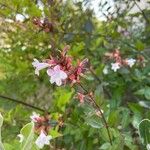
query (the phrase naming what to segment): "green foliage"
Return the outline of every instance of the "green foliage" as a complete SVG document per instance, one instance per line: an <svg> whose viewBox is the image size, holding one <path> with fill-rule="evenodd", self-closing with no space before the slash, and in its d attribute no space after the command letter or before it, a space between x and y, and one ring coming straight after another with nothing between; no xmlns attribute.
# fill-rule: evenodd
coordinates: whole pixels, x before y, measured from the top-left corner
<svg viewBox="0 0 150 150"><path fill-rule="evenodd" d="M146 145L150 143L150 133L149 135L150 131L150 120L149 119L145 119L141 121L139 125L139 132L141 139L142 143Z"/></svg>
<svg viewBox="0 0 150 150"><path fill-rule="evenodd" d="M23 0L0 0L0 58L0 96L4 95L38 107L50 112L51 119L57 120L62 119L63 123L63 127L52 126L49 133L55 139L51 141L50 149L81 150L140 150L144 150L146 144L150 143L149 138L150 102L150 52L149 54L150 42L149 34L150 30L150 10L145 7L135 12L131 9L136 7L136 2L140 6L140 2L128 0L124 1L119 0L114 2L113 10L108 2L97 2L99 9L107 19L103 21L96 16L92 9L90 9L91 3L89 0L77 2L70 0L63 1L57 0L44 0L40 1L43 5L43 11L38 5L39 1ZM75 85L73 87L66 85L59 87L50 83L45 70L40 71L40 76L36 76L32 64L33 59L36 58L41 61L49 56L57 54L66 44L70 45L69 55L73 56L73 65L78 59L89 58L93 74L89 71L82 77L81 83L89 92L93 92L94 97L103 112L109 127L113 145L110 144L108 134L103 121L102 116L96 114L97 110L92 102L87 102L80 104L76 97L77 92L83 93L83 89ZM33 123L26 124L30 121L30 115L36 110L0 97L0 110L3 115L3 119L0 115L0 128L4 120L2 128L2 141L6 150L15 150L19 148L24 150L37 149L34 143L37 137L33 130ZM116 72L111 69L111 65L112 61L106 58L105 53L112 52L118 47L123 58L132 58L136 59L136 64L131 68L127 66L123 67ZM46 32L39 27L32 23L35 17L46 18L53 24L53 32ZM20 144L17 136L21 132L25 137L24 143ZM23 15L24 21L17 21L16 16L18 14ZM108 74L104 74L103 69L108 66ZM50 148L45 146L44 149L47 150ZM1 144L1 149L3 149L3 145ZM150 6L147 2L146 6Z"/></svg>
<svg viewBox="0 0 150 150"><path fill-rule="evenodd" d="M21 130L20 132L22 136L23 135L24 138L22 144L21 142L21 147L19 147L23 150L32 150L33 143L34 137L34 123L33 122L26 124Z"/></svg>

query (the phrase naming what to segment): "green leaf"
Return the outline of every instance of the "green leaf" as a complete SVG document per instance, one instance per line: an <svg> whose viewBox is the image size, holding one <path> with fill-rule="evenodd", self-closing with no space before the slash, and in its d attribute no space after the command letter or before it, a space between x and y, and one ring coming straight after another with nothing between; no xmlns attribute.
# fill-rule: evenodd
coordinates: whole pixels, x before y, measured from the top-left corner
<svg viewBox="0 0 150 150"><path fill-rule="evenodd" d="M147 86L147 87L141 89L136 92L135 94L140 95L144 95L147 100L150 100L150 87Z"/></svg>
<svg viewBox="0 0 150 150"><path fill-rule="evenodd" d="M62 136L61 132L60 134L56 129L54 130L55 129L51 129L49 133L52 137L52 138L56 138Z"/></svg>
<svg viewBox="0 0 150 150"><path fill-rule="evenodd" d="M106 128L101 128L100 131L100 135L102 139L106 142L109 142L109 138L108 133ZM109 128L111 135L112 138L112 131L111 133L112 129L110 128Z"/></svg>
<svg viewBox="0 0 150 150"><path fill-rule="evenodd" d="M129 102L128 105L131 110L135 113L143 113L143 107L142 107L138 104L137 103L133 103Z"/></svg>
<svg viewBox="0 0 150 150"><path fill-rule="evenodd" d="M73 91L69 91L62 88L58 89L55 93L56 94L54 94L56 99L54 103L55 103L55 104L61 111L65 111L65 108L67 104L68 104L70 99L71 99Z"/></svg>
<svg viewBox="0 0 150 150"><path fill-rule="evenodd" d="M27 124L21 129L20 133L24 136L24 138L23 142L21 146L22 150L31 150L33 145L34 133L34 123L32 122Z"/></svg>
<svg viewBox="0 0 150 150"><path fill-rule="evenodd" d="M95 115L88 117L85 119L86 123L94 128L102 128L103 126L103 125L99 117Z"/></svg>
<svg viewBox="0 0 150 150"><path fill-rule="evenodd" d="M140 137L142 141L142 143L146 145L150 143L150 120L149 119L146 119L142 120L139 124L139 131Z"/></svg>
<svg viewBox="0 0 150 150"><path fill-rule="evenodd" d="M8 150L14 150L14 145L12 146L11 144L5 143L4 143L5 149Z"/></svg>
<svg viewBox="0 0 150 150"><path fill-rule="evenodd" d="M135 113L133 117L133 119L132 123L135 128L138 128L138 126L140 122L142 119L142 115L139 113Z"/></svg>
<svg viewBox="0 0 150 150"><path fill-rule="evenodd" d="M0 150L4 150L4 147L2 143L1 134L1 130L3 123L3 118L1 114L0 115Z"/></svg>
<svg viewBox="0 0 150 150"><path fill-rule="evenodd" d="M100 148L100 150L109 150L111 148L111 144L109 143L104 143Z"/></svg>
<svg viewBox="0 0 150 150"><path fill-rule="evenodd" d="M131 122L130 116L130 112L127 108L123 108L125 109L122 109L122 119L121 124L123 128L127 127L130 122Z"/></svg>
<svg viewBox="0 0 150 150"><path fill-rule="evenodd" d="M138 51L139 50L144 50L145 46L144 45L141 41L138 40L135 45Z"/></svg>
<svg viewBox="0 0 150 150"><path fill-rule="evenodd" d="M115 110L117 111L111 111L110 115L109 116L108 122L110 126L117 126L120 121L119 110Z"/></svg>

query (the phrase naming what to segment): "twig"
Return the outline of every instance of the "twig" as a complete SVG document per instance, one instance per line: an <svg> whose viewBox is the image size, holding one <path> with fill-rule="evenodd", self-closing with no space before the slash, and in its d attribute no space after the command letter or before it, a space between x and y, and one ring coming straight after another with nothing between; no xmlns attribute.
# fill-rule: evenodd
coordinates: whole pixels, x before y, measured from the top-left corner
<svg viewBox="0 0 150 150"><path fill-rule="evenodd" d="M135 4L141 12L143 16L147 23L150 23L148 18L145 13L140 7L135 0L134 1Z"/></svg>
<svg viewBox="0 0 150 150"><path fill-rule="evenodd" d="M37 107L27 103L23 102L19 100L17 100L13 98L8 97L6 96L0 95L0 98L8 100L22 105L32 108L38 110L42 112L46 112L44 109Z"/></svg>
<svg viewBox="0 0 150 150"><path fill-rule="evenodd" d="M109 129L109 127L106 120L100 107L96 102L94 98L89 94L90 99L92 100L95 106L100 113L104 122L107 132L109 139L111 145L112 145L112 141ZM83 87L81 83L78 83L78 84L86 93L86 94L90 93L88 91L85 87Z"/></svg>

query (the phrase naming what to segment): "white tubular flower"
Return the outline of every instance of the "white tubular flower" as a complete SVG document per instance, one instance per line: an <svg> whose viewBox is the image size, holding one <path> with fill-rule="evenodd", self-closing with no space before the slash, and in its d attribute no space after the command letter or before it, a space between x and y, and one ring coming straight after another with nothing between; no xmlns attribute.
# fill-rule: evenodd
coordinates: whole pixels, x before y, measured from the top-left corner
<svg viewBox="0 0 150 150"><path fill-rule="evenodd" d="M67 78L67 74L62 70L61 70L59 65L56 66L52 69L48 69L47 72L47 74L51 77L50 82L53 83L51 84L56 83L56 85L61 86L62 85L62 81L66 79Z"/></svg>
<svg viewBox="0 0 150 150"><path fill-rule="evenodd" d="M38 122L36 121L40 118L40 114L38 114L35 112L34 111L30 117L33 122Z"/></svg>
<svg viewBox="0 0 150 150"><path fill-rule="evenodd" d="M50 67L50 64L46 63L40 63L37 59L33 59L35 60L32 62L32 64L35 69L35 74L39 76L39 71L45 68Z"/></svg>
<svg viewBox="0 0 150 150"><path fill-rule="evenodd" d="M19 142L22 143L24 139L24 136L21 134L16 135L20 138Z"/></svg>
<svg viewBox="0 0 150 150"><path fill-rule="evenodd" d="M135 64L136 60L132 58L128 59L126 61L130 68Z"/></svg>
<svg viewBox="0 0 150 150"><path fill-rule="evenodd" d="M51 138L52 140L52 136L48 135L45 135L45 134L42 130L39 136L35 142L35 143L41 150L44 146L45 145L49 145L50 143Z"/></svg>
<svg viewBox="0 0 150 150"><path fill-rule="evenodd" d="M119 68L120 70L120 64L116 62L117 63L111 63L111 68L115 73Z"/></svg>

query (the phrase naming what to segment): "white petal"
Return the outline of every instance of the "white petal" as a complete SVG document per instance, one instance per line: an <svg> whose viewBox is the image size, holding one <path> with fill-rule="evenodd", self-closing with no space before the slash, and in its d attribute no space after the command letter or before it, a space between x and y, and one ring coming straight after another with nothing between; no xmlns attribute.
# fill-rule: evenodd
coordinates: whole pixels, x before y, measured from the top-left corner
<svg viewBox="0 0 150 150"><path fill-rule="evenodd" d="M120 69L120 64L118 63L111 63L111 67L112 65L111 69L115 72L119 69Z"/></svg>
<svg viewBox="0 0 150 150"><path fill-rule="evenodd" d="M33 67L34 66L38 63L40 62L35 58L34 57L34 61L32 63Z"/></svg>
<svg viewBox="0 0 150 150"><path fill-rule="evenodd" d="M35 143L41 150L44 146L44 142L43 144L38 138L35 142Z"/></svg>
<svg viewBox="0 0 150 150"><path fill-rule="evenodd" d="M39 70L37 69L35 69L35 74L39 76Z"/></svg>
<svg viewBox="0 0 150 150"><path fill-rule="evenodd" d="M58 65L54 67L54 71L59 71L60 70L60 66Z"/></svg>
<svg viewBox="0 0 150 150"><path fill-rule="evenodd" d="M55 73L54 72L53 69L48 69L47 72L48 75L51 76Z"/></svg>
<svg viewBox="0 0 150 150"><path fill-rule="evenodd" d="M51 77L50 82L52 85L55 81L55 78L53 77Z"/></svg>
<svg viewBox="0 0 150 150"><path fill-rule="evenodd" d="M61 86L62 82L61 80L56 80L56 84L59 86Z"/></svg>
<svg viewBox="0 0 150 150"><path fill-rule="evenodd" d="M129 66L130 67L131 67L135 64L136 60L132 58L128 59L127 58L127 63Z"/></svg>
<svg viewBox="0 0 150 150"><path fill-rule="evenodd" d="M50 143L50 139L52 139L52 137L50 136L45 135L45 134L42 130L39 136L35 142L37 146L41 149L45 146L43 145L49 145Z"/></svg>
<svg viewBox="0 0 150 150"><path fill-rule="evenodd" d="M39 75L39 71L50 66L50 64L46 63L41 63L36 59L35 58L33 63L32 61L32 64L35 69L35 74L38 75Z"/></svg>
<svg viewBox="0 0 150 150"><path fill-rule="evenodd" d="M50 66L48 63L38 63L36 67L38 67L36 68L40 70L46 68Z"/></svg>
<svg viewBox="0 0 150 150"><path fill-rule="evenodd" d="M60 72L61 79L66 79L67 78L67 74L63 71Z"/></svg>

